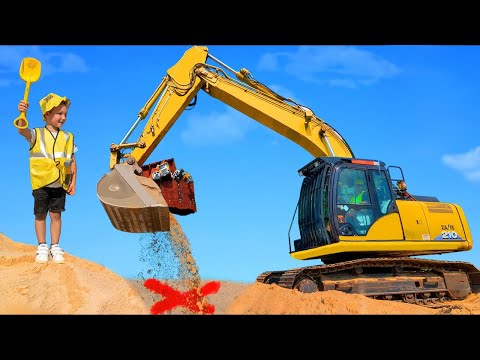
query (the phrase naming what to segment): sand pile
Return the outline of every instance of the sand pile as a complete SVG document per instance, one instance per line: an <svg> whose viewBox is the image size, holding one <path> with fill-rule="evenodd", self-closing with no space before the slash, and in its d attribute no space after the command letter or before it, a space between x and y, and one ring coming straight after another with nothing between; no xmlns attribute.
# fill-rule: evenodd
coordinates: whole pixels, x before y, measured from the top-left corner
<svg viewBox="0 0 480 360"><path fill-rule="evenodd" d="M45 264L38 264L34 262L36 247L15 242L0 233L0 314L19 314L23 313L34 314L149 314L149 309L126 280L101 265L69 255L65 252L65 264L56 264L52 262Z"/></svg>
<svg viewBox="0 0 480 360"><path fill-rule="evenodd" d="M329 291L313 293L308 294L279 287L280 286L255 283L243 292L226 310L226 314L274 314L278 315L295 314L340 314L344 315L353 314L437 314L438 310L428 308L399 302L390 302L372 299L356 294L348 294L338 291ZM476 303L480 304L478 298Z"/></svg>
<svg viewBox="0 0 480 360"><path fill-rule="evenodd" d="M66 264L38 264L34 262L36 247L16 242L0 233L0 314L150 314L150 306L162 298L157 294L153 294L143 286L142 280L126 280L103 266L65 253ZM262 314L340 314L345 315L368 314L409 314L413 315L458 314L480 314L480 294L471 294L466 300L449 302L444 308L434 309L402 303L370 299L360 295L331 291L308 294L271 285L256 283L250 284L222 281L219 292L205 299L216 307L215 314L247 315ZM186 314L177 310L171 314Z"/></svg>

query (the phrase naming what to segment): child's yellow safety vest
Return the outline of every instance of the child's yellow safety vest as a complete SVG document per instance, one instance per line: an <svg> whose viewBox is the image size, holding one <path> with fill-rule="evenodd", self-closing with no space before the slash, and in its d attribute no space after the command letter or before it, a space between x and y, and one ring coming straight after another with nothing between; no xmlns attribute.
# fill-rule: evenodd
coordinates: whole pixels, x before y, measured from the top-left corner
<svg viewBox="0 0 480 360"><path fill-rule="evenodd" d="M56 137L45 127L41 128L34 128L36 135L35 143L30 149L30 172L32 189L34 190L52 184L58 180L64 189L68 190L68 183L65 181L66 177L66 171L65 162L72 160L74 144L73 134L59 129Z"/></svg>

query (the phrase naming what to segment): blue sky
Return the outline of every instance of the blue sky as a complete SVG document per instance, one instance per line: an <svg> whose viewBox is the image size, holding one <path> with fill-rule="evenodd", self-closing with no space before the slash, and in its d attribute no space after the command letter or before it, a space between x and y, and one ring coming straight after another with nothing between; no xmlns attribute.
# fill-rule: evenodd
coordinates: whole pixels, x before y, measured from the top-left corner
<svg viewBox="0 0 480 360"><path fill-rule="evenodd" d="M358 157L376 159L402 167L411 194L436 196L441 201L457 203L465 210L474 241L472 251L432 257L447 260L468 261L480 268L480 229L478 205L480 198L480 70L480 46L267 46L253 45L211 46L207 45L211 54L235 70L247 68L257 80L310 109L341 133ZM134 46L0 46L1 142L4 146L2 177L0 183L3 190L0 232L18 242L36 245L33 210L28 164L28 144L12 124L18 115L17 102L24 97L25 83L18 75L22 57L35 57L42 62L41 78L31 85L27 118L32 127L43 126L38 100L50 92L70 97L72 103L65 129L75 133L77 146L78 178L77 195L67 198L67 210L64 214L61 245L67 253L101 264L124 277L136 277L149 266L139 258L142 246L141 234L124 233L113 228L96 195L96 184L108 170L110 143L119 143L136 120L139 111L149 99L167 71L183 54L190 45ZM262 272L316 264L320 262L294 260L289 256L288 232L299 195L302 179L296 171L313 159L311 155L294 143L206 94L200 91L195 109L183 113L147 161L152 162L173 157L177 165L190 173L194 179L198 213L176 217L190 242L192 253L202 278L252 282ZM142 122L129 139L135 141L146 122Z"/></svg>

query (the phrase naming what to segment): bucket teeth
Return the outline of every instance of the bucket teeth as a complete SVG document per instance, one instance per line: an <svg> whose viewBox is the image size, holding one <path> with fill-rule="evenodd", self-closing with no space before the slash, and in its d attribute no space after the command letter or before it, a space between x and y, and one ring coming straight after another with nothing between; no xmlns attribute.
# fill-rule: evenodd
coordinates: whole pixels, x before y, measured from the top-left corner
<svg viewBox="0 0 480 360"><path fill-rule="evenodd" d="M116 164L113 169L102 177L97 185L97 195L101 202L113 226L120 231L135 233L162 232L170 230L170 221L169 208L158 186L152 179L141 176L135 175L131 166L127 164Z"/></svg>

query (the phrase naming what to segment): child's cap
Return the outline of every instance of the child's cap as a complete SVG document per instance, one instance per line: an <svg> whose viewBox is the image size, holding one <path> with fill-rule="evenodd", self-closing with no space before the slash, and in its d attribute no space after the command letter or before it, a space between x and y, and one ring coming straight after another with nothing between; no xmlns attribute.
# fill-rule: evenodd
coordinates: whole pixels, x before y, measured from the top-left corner
<svg viewBox="0 0 480 360"><path fill-rule="evenodd" d="M67 102L67 106L70 105L70 100L66 97L62 97L58 95L53 93L50 93L39 101L42 113L42 115L49 111L55 107L61 104L62 100L63 101Z"/></svg>

